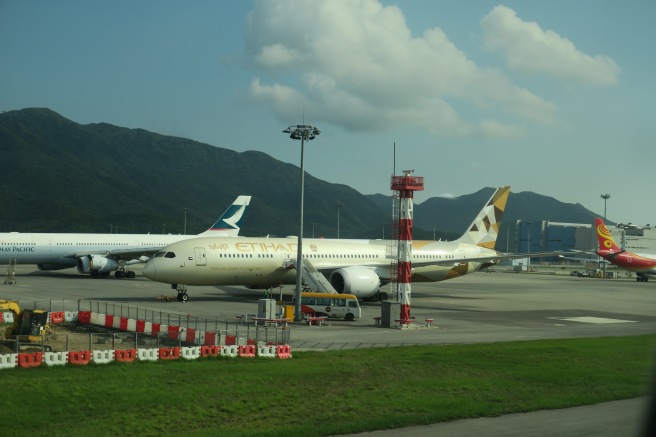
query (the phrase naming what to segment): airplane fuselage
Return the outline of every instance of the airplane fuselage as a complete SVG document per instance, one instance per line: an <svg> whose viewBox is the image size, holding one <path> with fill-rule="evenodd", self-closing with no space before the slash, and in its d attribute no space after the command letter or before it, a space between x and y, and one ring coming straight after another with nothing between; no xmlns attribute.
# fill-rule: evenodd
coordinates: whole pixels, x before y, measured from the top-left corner
<svg viewBox="0 0 656 437"><path fill-rule="evenodd" d="M237 241L226 238L195 238L173 244L149 260L143 271L144 275L156 281L173 284L198 285L224 285L271 286L294 283L296 275L294 265L297 254L297 238L244 238ZM383 282L390 277L389 241L373 240L339 240L303 239L303 258L309 260L318 271L328 272L343 268L373 271ZM413 243L413 281L440 281L479 270L482 262L449 262L452 259L495 257L495 251L472 245L462 245L455 242L417 241Z"/></svg>
<svg viewBox="0 0 656 437"><path fill-rule="evenodd" d="M600 250L595 253L613 264L625 269L641 274L652 276L656 276L656 255L650 254L641 254L624 251Z"/></svg>
<svg viewBox="0 0 656 437"><path fill-rule="evenodd" d="M78 254L101 253L129 248L134 249L142 249L162 247L181 240L195 237L195 235L147 234L96 234L74 233L12 233L0 233L0 264L44 264L63 267L75 267Z"/></svg>
<svg viewBox="0 0 656 437"><path fill-rule="evenodd" d="M125 270L125 265L137 262L143 262L162 248L177 241L197 237L197 235L147 234L131 234L51 233L11 233L0 233L0 264L36 264L40 270L58 270L76 266L79 272L105 276L114 270L117 277L135 277L134 272ZM236 199L212 226L200 235L216 237L224 236L235 237L239 232L239 225L252 196L240 195Z"/></svg>

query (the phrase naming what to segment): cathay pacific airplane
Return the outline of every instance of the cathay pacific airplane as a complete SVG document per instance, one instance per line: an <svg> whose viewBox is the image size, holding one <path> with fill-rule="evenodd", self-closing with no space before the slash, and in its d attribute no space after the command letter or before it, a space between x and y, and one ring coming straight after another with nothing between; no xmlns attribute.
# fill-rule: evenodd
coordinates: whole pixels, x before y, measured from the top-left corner
<svg viewBox="0 0 656 437"><path fill-rule="evenodd" d="M99 276L108 276L113 270L117 278L135 278L135 272L125 268L126 264L143 262L166 246L177 241L201 236L232 237L238 236L243 216L252 196L239 196L209 230L197 235L129 234L53 233L0 233L0 264L36 264L39 270L58 270L75 267L79 272Z"/></svg>
<svg viewBox="0 0 656 437"><path fill-rule="evenodd" d="M178 301L188 300L186 285L242 285L252 287L268 287L296 283L295 260L297 249L297 238L245 238L237 240L226 238L201 237L174 243L158 253L145 264L142 273L152 280L172 284L178 291ZM496 264L499 260L553 255L553 253L519 254L503 254L493 250L510 189L506 186L497 189L462 236L454 241L412 241L412 282L435 282L466 275ZM303 257L328 278L334 289L340 293L354 294L360 298L386 299L387 295L379 288L390 281L391 258L389 254L390 240L345 240L303 239Z"/></svg>

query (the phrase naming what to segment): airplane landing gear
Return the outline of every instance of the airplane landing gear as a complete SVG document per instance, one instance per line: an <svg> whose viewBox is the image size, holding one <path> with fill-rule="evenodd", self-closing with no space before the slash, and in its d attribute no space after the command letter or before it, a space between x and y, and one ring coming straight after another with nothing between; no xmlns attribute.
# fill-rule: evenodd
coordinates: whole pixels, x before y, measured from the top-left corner
<svg viewBox="0 0 656 437"><path fill-rule="evenodd" d="M115 278L135 278L135 272L124 268L119 268L119 269L115 271Z"/></svg>
<svg viewBox="0 0 656 437"><path fill-rule="evenodd" d="M177 294L177 300L184 303L188 300L188 296L186 286L181 284L176 285Z"/></svg>

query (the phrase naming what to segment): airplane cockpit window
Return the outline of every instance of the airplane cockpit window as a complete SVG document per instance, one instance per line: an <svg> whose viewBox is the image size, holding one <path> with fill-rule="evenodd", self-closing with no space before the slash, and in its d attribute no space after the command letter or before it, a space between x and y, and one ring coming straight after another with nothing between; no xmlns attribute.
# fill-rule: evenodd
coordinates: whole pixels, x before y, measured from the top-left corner
<svg viewBox="0 0 656 437"><path fill-rule="evenodd" d="M157 253L156 252L155 258L159 257L163 257L166 253L165 251L161 251Z"/></svg>
<svg viewBox="0 0 656 437"><path fill-rule="evenodd" d="M175 256L176 256L174 252L167 252L165 255L166 258L175 258Z"/></svg>

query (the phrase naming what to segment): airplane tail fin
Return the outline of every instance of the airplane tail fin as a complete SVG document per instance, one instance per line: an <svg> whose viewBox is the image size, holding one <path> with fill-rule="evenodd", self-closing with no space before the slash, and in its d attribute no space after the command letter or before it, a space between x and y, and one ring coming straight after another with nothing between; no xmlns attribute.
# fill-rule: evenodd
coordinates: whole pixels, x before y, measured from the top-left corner
<svg viewBox="0 0 656 437"><path fill-rule="evenodd" d="M606 226L603 220L599 218L594 218L595 226L598 238L599 249L600 251L604 250L614 252L620 252L623 250L617 246L610 232Z"/></svg>
<svg viewBox="0 0 656 437"><path fill-rule="evenodd" d="M456 241L460 243L469 244L473 244L490 249L494 248L499 231L502 217L504 212L510 191L510 186L502 186L496 190L468 228L468 230Z"/></svg>
<svg viewBox="0 0 656 437"><path fill-rule="evenodd" d="M238 196L231 206L226 210L213 226L199 235L206 236L231 236L235 237L239 234L241 222L246 209L250 202L252 196Z"/></svg>

